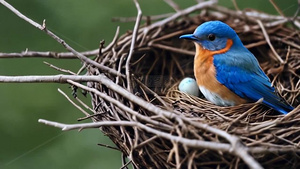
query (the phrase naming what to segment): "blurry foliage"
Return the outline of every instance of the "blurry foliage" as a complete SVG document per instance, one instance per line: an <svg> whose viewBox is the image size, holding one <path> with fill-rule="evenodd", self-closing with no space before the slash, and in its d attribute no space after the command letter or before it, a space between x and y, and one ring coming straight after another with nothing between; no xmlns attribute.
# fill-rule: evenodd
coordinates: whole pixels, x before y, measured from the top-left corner
<svg viewBox="0 0 300 169"><path fill-rule="evenodd" d="M62 95L57 92L58 87L62 88L66 93L71 94L69 86L65 84L0 84L0 156L0 167L9 169L20 168L114 168L121 167L120 153L116 151L97 146L97 142L112 145L111 141L96 129L79 132L63 132L55 128L40 124L36 121L41 118L68 123L77 123L76 119L84 115L70 104ZM35 21L42 23L43 19L46 19L47 28L54 32L79 51L90 50L98 47L100 40L105 39L107 44L111 41L117 26L121 25L121 34L133 27L134 23L113 23L110 18L119 16L127 17L136 15L136 9L131 0L98 0L82 1L66 0L62 1L56 0L47 1L37 0L8 0L13 6ZM64 51L63 47L45 34L17 17L7 9L0 5L0 52L20 52L26 49L42 51ZM57 74L58 72L45 65L43 61L75 71L80 67L80 62L76 60L62 60L34 58L22 59L0 59L0 75L28 75ZM139 0L144 15L151 15L174 12L167 4L159 0ZM249 8L258 9L270 13L277 14L276 11L268 1L254 0L237 0L240 9ZM292 16L297 8L297 0L275 0L286 16ZM184 9L196 2L191 0L186 1L175 1ZM233 8L232 2L228 0L220 0L218 4ZM89 104L90 99L82 97L85 102Z"/></svg>

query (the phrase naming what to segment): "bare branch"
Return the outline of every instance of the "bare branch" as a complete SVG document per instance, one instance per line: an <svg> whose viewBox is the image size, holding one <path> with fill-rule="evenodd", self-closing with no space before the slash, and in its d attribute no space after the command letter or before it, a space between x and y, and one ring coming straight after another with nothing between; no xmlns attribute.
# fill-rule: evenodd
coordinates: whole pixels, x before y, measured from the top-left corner
<svg viewBox="0 0 300 169"><path fill-rule="evenodd" d="M63 45L67 50L71 52L81 60L85 62L86 63L91 64L106 72L119 76L124 76L115 70L106 66L100 64L88 58L75 50L70 46L63 40L53 33L46 28L45 22L44 21L43 26L39 24L27 17L21 13L16 9L4 0L0 0L1 5L2 4L9 9L18 16L26 21L37 28L43 31L58 42L59 43Z"/></svg>
<svg viewBox="0 0 300 169"><path fill-rule="evenodd" d="M198 140L192 139L188 139L177 136L176 136L154 129L143 124L138 122L126 121L104 121L91 123L71 124L65 124L46 120L42 119L39 119L38 122L51 126L55 127L60 128L64 131L66 131L78 129L83 130L81 129L94 128L98 128L102 126L125 126L138 127L159 137L165 138L175 142L177 142L190 147L199 148L208 148L217 151L223 151L228 152L231 150L231 146L228 144L222 143L218 143L207 141Z"/></svg>
<svg viewBox="0 0 300 169"><path fill-rule="evenodd" d="M237 4L236 0L231 0L234 6L237 11L241 11L240 10Z"/></svg>
<svg viewBox="0 0 300 169"><path fill-rule="evenodd" d="M164 0L165 2L177 12L181 11L180 10L179 5L178 7L178 3L177 5L173 0Z"/></svg>
<svg viewBox="0 0 300 169"><path fill-rule="evenodd" d="M72 75L76 75L76 73L72 72L72 71L60 68L49 63L44 61L43 63L56 70L62 72L67 73Z"/></svg>
<svg viewBox="0 0 300 169"><path fill-rule="evenodd" d="M0 76L0 82L7 83L67 83L67 80L71 79L71 80L80 82L95 81L99 81L99 79L95 76L76 75L58 75L48 76L42 75L44 76Z"/></svg>
<svg viewBox="0 0 300 169"><path fill-rule="evenodd" d="M0 58L18 58L37 57L61 59L78 59L78 57L73 54L75 53L69 52L60 52L48 51L44 52L36 51L31 51L25 50L25 51L18 53L1 53L0 51ZM120 30L119 26L118 26L114 37L111 43L101 51L104 53L110 50L113 46L117 42L119 34L119 30ZM98 54L99 49L95 49L93 50L80 52L82 55L87 56L94 56Z"/></svg>
<svg viewBox="0 0 300 169"><path fill-rule="evenodd" d="M162 109L157 107L154 105L142 99L131 93L127 90L121 87L103 75L95 76L87 76L59 75L54 76L33 76L21 77L23 76L14 77L0 76L0 82L52 82L67 83L65 82L73 83L69 80L78 81L95 81L99 82L118 93L129 100L129 101L133 102L147 110L156 114L160 116L164 116L176 120L181 124L182 120L196 127L213 133L225 138L233 145L237 144L240 140L236 137L231 135L224 131L210 126L206 124L198 123L200 122L195 122L188 118ZM89 88L84 88L84 85L76 84L86 90ZM93 89L94 92L97 92L97 89ZM101 93L104 98L104 94L99 92L99 96Z"/></svg>
<svg viewBox="0 0 300 169"><path fill-rule="evenodd" d="M19 58L36 57L48 58L63 59L78 59L77 55L76 57L72 52L62 52L48 51L44 52L38 51L31 51L25 50L25 51L18 53L1 53L0 51L0 58ZM80 52L83 55L88 56L92 56L97 55L98 51L98 49L88 51ZM103 53L104 52L108 51L108 47L107 47L103 49Z"/></svg>
<svg viewBox="0 0 300 169"><path fill-rule="evenodd" d="M152 20L150 21L157 20L169 17L175 14L173 13L166 13L168 14L164 14L149 16L142 16L141 20L145 21L146 20L150 20L148 19ZM112 20L114 22L135 22L137 18L135 17L113 17Z"/></svg>
<svg viewBox="0 0 300 169"><path fill-rule="evenodd" d="M285 17L285 15L284 14L274 1L275 0L269 0L270 2L276 10L281 16Z"/></svg>
<svg viewBox="0 0 300 169"><path fill-rule="evenodd" d="M130 72L130 68L129 68L132 55L133 55L135 44L137 37L139 27L141 18L142 16L142 12L139 4L137 0L134 0L134 2L136 6L138 12L136 21L133 32L132 37L129 53L126 62L126 71L127 85L127 89L130 91L132 91L131 81L130 76L131 78Z"/></svg>
<svg viewBox="0 0 300 169"><path fill-rule="evenodd" d="M78 105L69 98L62 90L58 88L58 90L67 100L79 110L88 117L89 116L91 115L84 110Z"/></svg>
<svg viewBox="0 0 300 169"><path fill-rule="evenodd" d="M272 44L271 43L271 42L267 33L261 21L260 20L256 20L259 25L261 28L264 36L266 40L269 45L269 46L276 57L281 64L284 64L284 61L282 59L275 50Z"/></svg>
<svg viewBox="0 0 300 169"><path fill-rule="evenodd" d="M159 21L144 28L144 32L149 32L147 31L154 29L152 28L158 27L178 18L178 17L192 13L192 12L206 7L215 5L217 2L217 0L208 0L210 1L205 1L194 6L192 6L184 10L178 12L173 15L172 16L165 19L161 21Z"/></svg>
<svg viewBox="0 0 300 169"><path fill-rule="evenodd" d="M83 89L96 94L100 97L108 101L117 106L124 111L125 111L139 118L140 119L145 121L151 124L158 126L162 127L161 128L171 129L173 128L169 125L155 121L148 117L141 114L126 106L119 101L105 94L100 92L97 90L93 88L90 88L86 86L79 83L73 82L75 81L68 80L69 83Z"/></svg>

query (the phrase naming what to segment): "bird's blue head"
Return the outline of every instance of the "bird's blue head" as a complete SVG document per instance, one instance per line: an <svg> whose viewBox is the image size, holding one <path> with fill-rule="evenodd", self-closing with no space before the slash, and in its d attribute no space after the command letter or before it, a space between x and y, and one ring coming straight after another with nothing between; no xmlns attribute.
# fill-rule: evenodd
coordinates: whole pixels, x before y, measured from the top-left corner
<svg viewBox="0 0 300 169"><path fill-rule="evenodd" d="M231 27L224 23L220 21L209 21L204 23L197 27L193 34L189 34L180 36L180 38L184 39L188 39L193 41L202 46L202 48L212 51L217 51L225 48L227 44L228 39L231 39L234 43L236 40L239 44L241 42L240 41L236 33Z"/></svg>

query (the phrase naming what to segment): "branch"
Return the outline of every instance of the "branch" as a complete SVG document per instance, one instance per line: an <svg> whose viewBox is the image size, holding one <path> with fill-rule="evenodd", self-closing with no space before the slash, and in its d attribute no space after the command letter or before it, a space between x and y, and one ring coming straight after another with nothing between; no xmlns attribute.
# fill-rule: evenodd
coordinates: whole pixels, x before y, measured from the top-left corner
<svg viewBox="0 0 300 169"><path fill-rule="evenodd" d="M72 59L76 58L77 60L78 56L77 58L73 53L69 52L60 52L62 53L50 51L45 52L35 51L26 51L28 50L18 53L0 53L0 58L19 58L36 57L50 58L61 59ZM80 53L87 56L91 56L96 54L96 50L92 51L88 51L87 53L84 52Z"/></svg>
<svg viewBox="0 0 300 169"><path fill-rule="evenodd" d="M156 15L150 16L142 16L141 20L145 21L149 20L154 21L152 20L157 20L169 17L173 15L175 13L167 13L165 14ZM112 20L114 22L135 22L137 18L135 17L113 17Z"/></svg>
<svg viewBox="0 0 300 169"><path fill-rule="evenodd" d="M76 75L59 75L47 76L43 75L41 76L0 76L0 82L7 83L67 83L67 80L71 80L79 82L95 81L99 82L100 80L96 77L98 76L94 76Z"/></svg>
<svg viewBox="0 0 300 169"><path fill-rule="evenodd" d="M2 4L18 16L35 27L39 29L44 32L55 40L59 43L63 45L67 50L71 52L81 60L86 63L91 64L106 72L110 73L117 76L125 76L113 69L98 63L88 58L75 50L70 46L63 40L56 35L52 32L46 28L45 20L43 21L43 25L41 25L32 20L21 13L16 9L4 0L0 0L1 5Z"/></svg>
<svg viewBox="0 0 300 169"><path fill-rule="evenodd" d="M208 0L210 1L205 1L194 6L192 6L184 10L178 12L173 15L172 16L160 21L159 21L144 28L144 32L148 32L148 31L153 29L154 28L164 25L169 22L174 20L181 16L189 14L193 12L194 11L207 7L215 5L217 2L217 0Z"/></svg>
<svg viewBox="0 0 300 169"><path fill-rule="evenodd" d="M68 80L69 83L90 92L94 93L105 100L115 105L120 108L120 109L129 113L144 121L154 125L157 126L158 126L162 129L166 129L171 130L172 128L173 127L167 124L161 123L157 121L153 120L149 117L145 116L134 110L128 107L119 101L109 96L108 95L101 92L93 88L88 87L79 83L73 82L75 81Z"/></svg>
<svg viewBox="0 0 300 169"><path fill-rule="evenodd" d="M77 75L79 76L69 75L56 75L54 76L24 76L26 77L20 76L13 77L5 76L0 76L0 82L56 82L61 83L72 82L69 80L78 81L94 81L99 82L107 87L123 96L123 97L145 109L150 112L152 112L159 116L163 116L167 117L171 119L175 119L180 125L184 121L196 127L210 132L225 138L230 142L232 146L230 151L232 152L244 160L249 166L254 165L259 165L252 157L247 154L245 146L241 144L239 139L235 136L231 135L224 131L210 126L209 125L196 122L182 115L178 115L169 111L163 110L131 93L127 90L123 88L116 84L105 76L104 75L94 76L83 76Z"/></svg>
<svg viewBox="0 0 300 169"><path fill-rule="evenodd" d="M88 113L84 110L78 105L70 99L67 95L68 94L65 94L62 90L58 88L58 90L69 102L84 114L85 114L87 118L88 117L91 115Z"/></svg>
<svg viewBox="0 0 300 169"><path fill-rule="evenodd" d="M79 58L73 54L75 53L69 52L62 52L48 51L44 52L36 51L31 51L25 50L25 51L18 53L1 53L0 51L0 58L18 58L37 57L49 58L62 59L75 59ZM119 26L118 26L114 37L111 43L106 47L102 50L102 53L109 51L116 42L118 38L119 32ZM95 49L93 50L80 52L82 55L87 56L94 56L98 54L99 50L100 49Z"/></svg>
<svg viewBox="0 0 300 169"><path fill-rule="evenodd" d="M268 44L274 54L278 60L281 64L284 64L284 62L280 56L278 54L271 43L270 39L261 21L260 20L256 20L259 25L261 28L266 41L267 41Z"/></svg>
<svg viewBox="0 0 300 169"><path fill-rule="evenodd" d="M177 12L181 11L180 10L180 7L177 5L179 4L177 4L172 0L164 0L165 2Z"/></svg>
<svg viewBox="0 0 300 169"><path fill-rule="evenodd" d="M224 143L219 143L207 141L198 140L194 139L189 139L177 136L176 136L154 129L143 124L138 122L120 121L104 121L91 123L71 124L67 124L50 121L42 119L39 119L38 122L51 126L55 127L60 128L64 131L66 131L78 129L83 130L81 129L94 128L98 128L102 126L126 126L137 127L155 135L169 140L172 141L177 142L190 147L197 148L206 148L217 151L230 152L232 147L228 144Z"/></svg>
<svg viewBox="0 0 300 169"><path fill-rule="evenodd" d="M129 53L126 62L125 67L126 71L127 85L127 89L130 91L132 91L131 85L131 81L130 76L131 78L130 72L130 68L129 68L132 55L134 50L135 44L137 37L139 27L141 18L142 16L142 12L139 4L137 0L134 0L134 2L136 6L138 12L136 21L133 32L132 37Z"/></svg>

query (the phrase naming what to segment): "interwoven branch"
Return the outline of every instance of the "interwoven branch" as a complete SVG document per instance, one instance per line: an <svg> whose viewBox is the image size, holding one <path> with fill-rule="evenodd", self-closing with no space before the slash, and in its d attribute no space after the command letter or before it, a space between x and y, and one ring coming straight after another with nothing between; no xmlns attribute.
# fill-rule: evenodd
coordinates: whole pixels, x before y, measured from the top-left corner
<svg viewBox="0 0 300 169"><path fill-rule="evenodd" d="M91 118L94 122L79 124L64 124L41 119L39 122L66 130L93 128L100 128L117 145L119 150L126 156L130 158L129 162L124 161L123 169L130 163L136 168L230 168L244 168L247 164L249 168L269 168L283 166L299 167L300 139L300 108L299 104L300 86L300 52L298 31L285 27L284 23L291 22L297 27L299 22L299 17L290 18L283 15L276 16L254 11L235 11L215 5L217 1L213 0L200 2L194 6L182 10L171 0L165 1L177 12L171 15L163 15L163 19L152 24L140 25L140 21L144 19L138 1L134 1L139 15L134 19L127 19L136 23L133 31L119 37L119 27L112 41L105 49L102 43L99 48L91 51L81 52L76 51L62 39L47 29L45 21L41 25L30 19L3 0L0 0L1 3L21 18L47 34L65 47L69 52L58 53L54 52L27 51L19 53L0 53L0 58L21 57L77 58L85 64L78 72L86 69L87 73L82 75L50 65L54 69L72 75L32 76L0 76L0 83L67 83L76 88L80 88L88 92L92 98L92 108L86 105L75 96L77 103L60 90L65 97L85 115L81 120ZM192 32L201 22L218 19L225 21L236 30L247 47L254 52L256 56L260 56L261 66L270 77L279 94L289 102L293 104L296 108L286 116L276 115L273 111L261 106L259 102L246 104L233 107L219 107L199 98L194 97L178 91L177 86L179 81L184 77L193 75L193 45L177 40L179 35ZM202 9L200 14L193 16L188 15ZM97 56L94 61L86 56ZM89 108L90 114L80 107Z"/></svg>

